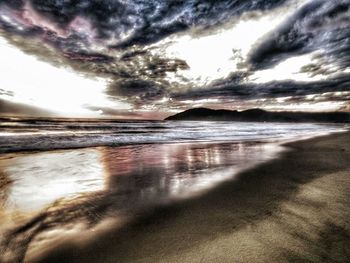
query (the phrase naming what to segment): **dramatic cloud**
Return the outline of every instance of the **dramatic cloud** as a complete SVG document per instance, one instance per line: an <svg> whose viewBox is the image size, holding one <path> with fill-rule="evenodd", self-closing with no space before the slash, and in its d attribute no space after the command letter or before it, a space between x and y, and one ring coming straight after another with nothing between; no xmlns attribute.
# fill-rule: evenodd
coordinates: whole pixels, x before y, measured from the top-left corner
<svg viewBox="0 0 350 263"><path fill-rule="evenodd" d="M298 11L290 18L285 21L282 25L269 35L266 38L252 53L251 60L255 67L266 67L281 61L293 55L309 53L315 51L319 51L320 56L325 56L329 63L336 63L339 69L343 69L348 67L350 62L350 43L349 45L350 30L349 26L350 22L350 5L348 0L332 1L311 1Z"/></svg>
<svg viewBox="0 0 350 263"><path fill-rule="evenodd" d="M350 0L238 0L234 1L164 0L149 1L143 0L120 1L116 0L2 0L0 4L0 53L8 53L9 47L20 49L24 58L7 55L5 64L10 64L15 60L20 64L20 60L28 61L27 55L35 56L39 61L21 64L27 69L21 73L15 68L4 78L0 78L0 99L10 102L42 107L50 111L62 112L63 106L45 101L43 95L54 94L67 95L69 107L64 110L75 114L108 115L132 117L153 116L162 117L172 112L200 105L213 107L238 108L260 107L281 110L285 109L292 110L308 109L308 105L313 105L315 110L349 110L349 96L338 96L350 91ZM13 74L30 79L28 72L35 71L35 78L48 80L45 75L34 68L42 61L80 75L69 79L87 78L85 83L57 77L39 84L32 82L26 87L25 81L19 82ZM55 76L61 76L60 70Z"/></svg>
<svg viewBox="0 0 350 263"><path fill-rule="evenodd" d="M350 82L350 75L324 81L305 83L302 82L298 83L293 81L275 82L265 83L263 86L255 84L243 84L232 86L232 83L222 84L214 87L210 87L201 90L189 91L182 93L178 93L174 95L174 99L179 100L213 99L224 102L231 101L258 99L285 98L284 97L298 98L301 96L305 96L312 95L311 98L316 98L326 93L333 94L339 94L334 98L336 98L342 101L349 101L349 97L343 97L345 93L342 92L349 92Z"/></svg>

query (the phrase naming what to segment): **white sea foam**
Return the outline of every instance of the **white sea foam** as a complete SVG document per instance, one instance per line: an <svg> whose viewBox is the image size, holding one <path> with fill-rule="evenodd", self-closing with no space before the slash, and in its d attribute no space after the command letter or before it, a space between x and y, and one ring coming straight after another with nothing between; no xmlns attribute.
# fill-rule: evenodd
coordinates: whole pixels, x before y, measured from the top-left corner
<svg viewBox="0 0 350 263"><path fill-rule="evenodd" d="M0 125L0 152L5 152L35 150L43 150L77 148L101 146L117 146L131 144L158 143L181 142L215 142L234 141L232 142L271 140L292 140L295 138L314 136L343 130L346 128L344 125L332 124L288 123L260 123L248 122L244 123L230 122L119 122L108 121L100 122L77 122L73 123L60 121L36 121L32 122L15 122L10 125Z"/></svg>

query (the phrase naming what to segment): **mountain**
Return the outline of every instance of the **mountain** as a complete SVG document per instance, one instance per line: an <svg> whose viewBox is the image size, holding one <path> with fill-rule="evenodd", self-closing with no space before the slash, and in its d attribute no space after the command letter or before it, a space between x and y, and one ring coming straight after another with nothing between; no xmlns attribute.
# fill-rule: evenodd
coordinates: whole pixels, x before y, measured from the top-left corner
<svg viewBox="0 0 350 263"><path fill-rule="evenodd" d="M217 110L210 109L206 108L193 108L185 111L168 117L164 120L184 120L207 121L238 121L245 122L243 121L266 122L321 122L344 123L350 123L350 113L340 112L324 112L320 113L298 112L271 112L260 109L250 109L245 111Z"/></svg>

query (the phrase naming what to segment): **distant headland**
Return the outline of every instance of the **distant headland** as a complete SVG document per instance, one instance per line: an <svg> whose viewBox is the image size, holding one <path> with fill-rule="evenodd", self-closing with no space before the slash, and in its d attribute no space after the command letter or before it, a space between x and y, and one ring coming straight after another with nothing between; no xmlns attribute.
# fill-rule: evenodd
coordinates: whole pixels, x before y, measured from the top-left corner
<svg viewBox="0 0 350 263"><path fill-rule="evenodd" d="M207 108L194 108L182 112L168 117L164 120L178 120L201 121L230 121L253 122L320 122L324 123L328 122L335 123L350 123L350 113L344 112L321 112L317 113L305 112L273 112L267 111L260 109L251 109L243 111L219 110L215 110Z"/></svg>

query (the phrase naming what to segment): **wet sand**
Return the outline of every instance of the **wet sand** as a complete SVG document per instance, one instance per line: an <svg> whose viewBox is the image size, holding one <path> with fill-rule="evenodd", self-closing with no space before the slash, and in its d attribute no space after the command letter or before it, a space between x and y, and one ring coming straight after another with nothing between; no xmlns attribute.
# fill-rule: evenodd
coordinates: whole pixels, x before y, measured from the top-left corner
<svg viewBox="0 0 350 263"><path fill-rule="evenodd" d="M104 147L30 153L0 154L0 176L9 183L1 185L0 214L0 262L23 262L53 249L59 244L68 244L72 242L86 246L88 241L92 241L104 231L124 227L141 215L157 206L168 204L202 195L226 181L234 179L239 172L276 157L283 148L274 143L254 142L199 143L145 144L120 147Z"/></svg>
<svg viewBox="0 0 350 263"><path fill-rule="evenodd" d="M234 181L225 183L204 196L169 206L158 208L123 227L113 223L99 232L98 237L83 243L78 242L76 238L59 245L53 249L28 257L28 261L37 262L348 262L350 254L350 133L342 133L289 144L288 149L278 160L271 161L243 173Z"/></svg>

